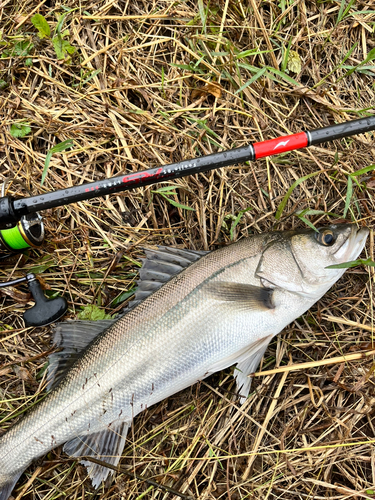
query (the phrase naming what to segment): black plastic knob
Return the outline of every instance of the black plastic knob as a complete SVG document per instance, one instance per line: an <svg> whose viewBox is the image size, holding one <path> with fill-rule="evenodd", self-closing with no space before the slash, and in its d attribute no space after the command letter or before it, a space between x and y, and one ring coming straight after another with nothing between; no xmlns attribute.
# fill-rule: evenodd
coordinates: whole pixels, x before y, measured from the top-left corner
<svg viewBox="0 0 375 500"><path fill-rule="evenodd" d="M34 326L36 327L45 326L58 320L67 311L68 305L64 297L58 297L54 299L47 299L44 295L39 282L33 274L29 274L27 277L27 284L35 302L35 305L29 309L24 313L24 319L26 326Z"/></svg>

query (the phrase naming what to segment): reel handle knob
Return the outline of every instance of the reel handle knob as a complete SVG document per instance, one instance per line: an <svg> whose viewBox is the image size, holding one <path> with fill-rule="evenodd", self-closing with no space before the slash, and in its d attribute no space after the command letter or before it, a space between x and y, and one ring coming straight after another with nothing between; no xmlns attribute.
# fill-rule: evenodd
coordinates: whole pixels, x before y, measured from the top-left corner
<svg viewBox="0 0 375 500"><path fill-rule="evenodd" d="M26 276L28 287L36 304L24 313L24 319L26 326L32 326L36 327L45 326L58 320L66 311L68 307L66 299L62 297L58 297L54 299L47 299L43 292L40 284L33 273Z"/></svg>

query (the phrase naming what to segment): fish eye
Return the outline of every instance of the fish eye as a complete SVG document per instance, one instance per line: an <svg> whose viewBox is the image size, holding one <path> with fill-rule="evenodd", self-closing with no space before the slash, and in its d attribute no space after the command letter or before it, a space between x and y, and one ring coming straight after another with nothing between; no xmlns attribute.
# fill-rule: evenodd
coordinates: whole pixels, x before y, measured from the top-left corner
<svg viewBox="0 0 375 500"><path fill-rule="evenodd" d="M317 240L319 244L326 246L331 246L335 243L335 238L334 233L330 230L328 229L318 233L315 233L316 240Z"/></svg>

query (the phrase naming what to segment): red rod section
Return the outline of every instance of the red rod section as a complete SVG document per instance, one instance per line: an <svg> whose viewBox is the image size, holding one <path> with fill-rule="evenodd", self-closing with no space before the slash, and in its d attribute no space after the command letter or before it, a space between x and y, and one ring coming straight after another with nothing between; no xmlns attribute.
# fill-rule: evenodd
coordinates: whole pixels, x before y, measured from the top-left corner
<svg viewBox="0 0 375 500"><path fill-rule="evenodd" d="M255 152L255 159L257 159L273 155L306 147L308 146L308 135L304 132L295 134L252 144Z"/></svg>

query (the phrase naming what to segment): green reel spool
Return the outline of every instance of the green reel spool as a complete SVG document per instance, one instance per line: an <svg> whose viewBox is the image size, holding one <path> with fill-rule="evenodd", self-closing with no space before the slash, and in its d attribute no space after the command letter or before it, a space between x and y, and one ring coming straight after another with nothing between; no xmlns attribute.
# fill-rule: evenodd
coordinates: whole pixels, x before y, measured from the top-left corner
<svg viewBox="0 0 375 500"><path fill-rule="evenodd" d="M0 251L13 252L18 252L30 247L37 247L41 245L44 239L44 227L42 219L39 213L24 215L16 226L12 228L3 230L0 231Z"/></svg>

